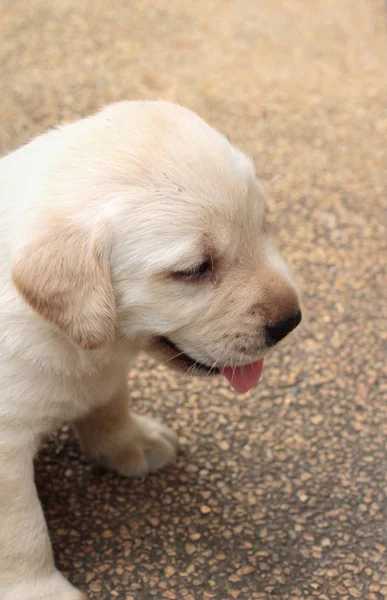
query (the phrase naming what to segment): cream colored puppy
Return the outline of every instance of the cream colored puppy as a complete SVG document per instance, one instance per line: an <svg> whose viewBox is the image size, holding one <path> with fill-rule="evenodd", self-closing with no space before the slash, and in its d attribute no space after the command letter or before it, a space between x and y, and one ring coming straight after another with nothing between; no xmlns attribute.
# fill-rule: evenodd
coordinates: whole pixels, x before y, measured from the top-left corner
<svg viewBox="0 0 387 600"><path fill-rule="evenodd" d="M160 468L174 460L178 441L170 428L128 410L127 368L142 348L149 351L178 368L204 374L222 372L239 392L251 388L259 378L266 350L290 332L301 320L298 293L286 265L274 249L265 230L266 203L251 161L191 111L166 102L122 102L106 108L100 114L48 132L0 161L0 386L0 600L77 600L84 597L55 570L47 528L34 486L33 459L42 438L67 421L74 424L86 455L125 475L140 475Z"/></svg>

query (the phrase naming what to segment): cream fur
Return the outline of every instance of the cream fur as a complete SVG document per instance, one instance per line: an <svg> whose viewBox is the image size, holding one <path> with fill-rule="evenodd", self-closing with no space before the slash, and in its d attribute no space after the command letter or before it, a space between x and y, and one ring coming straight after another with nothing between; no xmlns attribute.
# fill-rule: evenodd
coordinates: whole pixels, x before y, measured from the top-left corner
<svg viewBox="0 0 387 600"><path fill-rule="evenodd" d="M126 475L142 474L175 460L177 438L167 427L129 412L126 378L129 366L142 348L163 355L154 340L158 336L168 336L181 350L206 366L250 363L266 353L264 326L298 310L298 293L288 269L264 232L265 200L251 161L188 109L164 102L124 102L110 106L96 115L46 133L0 161L0 385L0 599L5 600L78 600L83 597L55 571L46 525L34 486L32 460L42 437L66 422L74 422L85 454ZM172 274L189 269L207 259L213 262L212 275L200 281L183 281Z"/></svg>

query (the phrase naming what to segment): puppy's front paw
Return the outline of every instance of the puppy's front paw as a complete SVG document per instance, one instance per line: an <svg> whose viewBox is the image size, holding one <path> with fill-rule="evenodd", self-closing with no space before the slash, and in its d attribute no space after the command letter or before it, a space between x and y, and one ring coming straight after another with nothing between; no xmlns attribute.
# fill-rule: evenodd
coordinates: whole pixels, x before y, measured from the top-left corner
<svg viewBox="0 0 387 600"><path fill-rule="evenodd" d="M34 578L32 581L23 581L5 590L5 595L3 596L0 589L0 596L2 600L87 600L87 596L75 588L58 572L54 572L50 576Z"/></svg>
<svg viewBox="0 0 387 600"><path fill-rule="evenodd" d="M138 415L132 413L130 424L125 432L125 439L120 435L119 445L115 447L109 455L103 457L103 461L106 466L126 476L139 476L156 471L175 461L178 448L178 440L176 434L168 427L150 418Z"/></svg>

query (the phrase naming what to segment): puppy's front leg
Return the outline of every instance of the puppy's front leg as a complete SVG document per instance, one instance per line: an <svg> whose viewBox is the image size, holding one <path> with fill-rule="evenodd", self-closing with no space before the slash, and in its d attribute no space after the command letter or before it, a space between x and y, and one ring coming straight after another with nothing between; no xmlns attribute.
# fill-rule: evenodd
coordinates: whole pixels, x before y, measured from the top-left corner
<svg viewBox="0 0 387 600"><path fill-rule="evenodd" d="M126 476L137 476L156 471L175 460L178 445L177 437L172 430L152 419L129 412L129 398L126 377L125 377L116 393L108 403L96 409L86 417L75 424L84 453L89 457Z"/></svg>
<svg viewBox="0 0 387 600"><path fill-rule="evenodd" d="M0 600L86 600L85 596L68 583L55 568L49 537L41 506L38 499L34 483L33 460L35 445L32 440L17 440L17 435L0 429Z"/></svg>

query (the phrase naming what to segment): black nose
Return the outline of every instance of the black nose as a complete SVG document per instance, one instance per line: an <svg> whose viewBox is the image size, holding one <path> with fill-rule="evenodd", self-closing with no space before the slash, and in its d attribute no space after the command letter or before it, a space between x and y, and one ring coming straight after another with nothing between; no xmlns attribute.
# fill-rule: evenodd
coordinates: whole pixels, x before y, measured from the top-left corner
<svg viewBox="0 0 387 600"><path fill-rule="evenodd" d="M293 330L298 326L301 321L302 317L301 311L290 317L286 317L277 322L275 325L270 326L266 326L266 342L268 346L272 346L276 344L286 336Z"/></svg>

